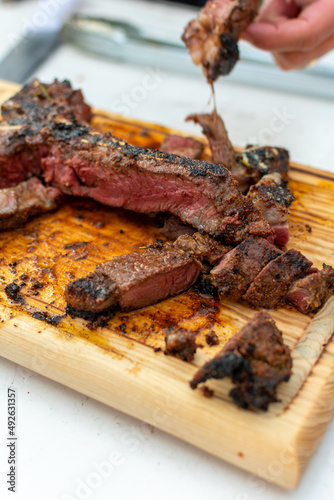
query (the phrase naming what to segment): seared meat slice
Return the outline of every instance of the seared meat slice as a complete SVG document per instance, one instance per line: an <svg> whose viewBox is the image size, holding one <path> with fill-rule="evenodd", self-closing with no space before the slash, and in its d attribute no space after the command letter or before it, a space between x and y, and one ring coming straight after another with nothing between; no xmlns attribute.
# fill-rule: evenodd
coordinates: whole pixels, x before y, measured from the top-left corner
<svg viewBox="0 0 334 500"><path fill-rule="evenodd" d="M247 180L249 186L258 182L263 176L277 171L282 177L285 182L288 178L289 156L288 151L283 148L264 146L251 146L236 155L236 161L239 166L238 176L240 174L243 185ZM239 181L238 177L234 175L235 179ZM241 192L245 192L243 188Z"/></svg>
<svg viewBox="0 0 334 500"><path fill-rule="evenodd" d="M176 331L170 331L166 333L165 339L165 343L166 347L165 354L170 354L175 356L185 361L189 362L193 360L197 349L199 346L196 342L196 333L183 329L179 329Z"/></svg>
<svg viewBox="0 0 334 500"><path fill-rule="evenodd" d="M289 239L289 231L288 220L289 212L288 208L295 199L290 190L283 186L284 182L280 174L276 172L265 176L256 184L251 186L247 195L261 212L263 216L274 230L275 231L274 242L278 247L285 247Z"/></svg>
<svg viewBox="0 0 334 500"><path fill-rule="evenodd" d="M284 303L286 295L291 285L297 280L306 276L312 265L310 261L298 251L291 249L270 262L264 268L258 275L248 289L243 298L253 306L268 309L273 309Z"/></svg>
<svg viewBox="0 0 334 500"><path fill-rule="evenodd" d="M109 206L124 208L139 212L168 212L179 217L183 221L210 235L236 244L249 235L258 235L266 238L273 232L249 199L242 196L228 170L220 166L132 146L111 136L89 128L85 122L70 121L59 115L54 116L54 110L50 101L51 110L46 121L40 121L28 115L25 122L16 119L0 124L0 167L5 183L10 186L42 171L46 183L54 185L66 194L90 197ZM49 101L43 94L38 98L46 100L45 109Z"/></svg>
<svg viewBox="0 0 334 500"><path fill-rule="evenodd" d="M205 260L212 266L222 259L225 254L231 250L231 247L223 245L214 239L206 235L200 233L196 233L191 236L189 235L181 235L174 243L175 247L187 252L190 252L194 255L201 260Z"/></svg>
<svg viewBox="0 0 334 500"><path fill-rule="evenodd" d="M175 135L170 135L172 136L167 136L161 145L160 150L163 152L170 154L174 154L180 156L184 156L193 159L200 159L204 148L204 145L200 142L190 137L186 137Z"/></svg>
<svg viewBox="0 0 334 500"><path fill-rule="evenodd" d="M211 272L211 281L218 289L219 294L221 298L227 298L235 301L239 300L246 291L254 279L267 264L278 257L282 252L266 240L259 238L248 238L235 248L226 254L221 261Z"/></svg>
<svg viewBox="0 0 334 500"><path fill-rule="evenodd" d="M16 228L21 226L31 216L48 212L58 207L62 194L58 189L51 187L45 187L38 178L33 177L27 181L23 182L12 188L0 189L0 230Z"/></svg>
<svg viewBox="0 0 334 500"><path fill-rule="evenodd" d="M233 68L239 57L239 52L237 43L241 34L256 15L259 2L258 0L209 0L201 10L197 19L190 22L185 29L182 38L189 50L193 61L195 65L201 65L204 73L209 83L213 82L221 75L227 75Z"/></svg>
<svg viewBox="0 0 334 500"><path fill-rule="evenodd" d="M323 264L323 269L309 275L295 282L291 287L286 296L286 301L294 305L301 313L306 314L316 311L321 308L324 304L334 292L334 269L330 266Z"/></svg>
<svg viewBox="0 0 334 500"><path fill-rule="evenodd" d="M180 236L184 234L193 235L197 230L193 227L183 223L178 217L171 215L166 218L163 225L159 230L162 235L169 239L174 241Z"/></svg>
<svg viewBox="0 0 334 500"><path fill-rule="evenodd" d="M235 335L213 359L205 364L195 375L190 384L193 389L210 378L221 379L227 376L231 377L236 387L230 391L230 395L238 405L244 408L252 407L267 411L269 403L278 401L276 392L278 384L284 381L288 381L291 375L292 361L289 347L284 344L282 334L268 313L262 311L255 314L253 318Z"/></svg>
<svg viewBox="0 0 334 500"><path fill-rule="evenodd" d="M142 252L137 252L113 258L111 261L98 265L94 273L70 283L65 292L65 297L68 304L73 310L97 313L108 309L112 306L117 305L124 310L138 309L158 302L162 300L182 293L189 289L198 277L202 267L200 262L194 256L173 248L165 248L159 249L149 248Z"/></svg>
<svg viewBox="0 0 334 500"><path fill-rule="evenodd" d="M201 126L204 134L208 139L212 155L213 162L219 164L224 165L225 168L231 170L235 162L235 151L230 141L223 121L216 111L211 114L194 114L186 118L186 121L193 121Z"/></svg>

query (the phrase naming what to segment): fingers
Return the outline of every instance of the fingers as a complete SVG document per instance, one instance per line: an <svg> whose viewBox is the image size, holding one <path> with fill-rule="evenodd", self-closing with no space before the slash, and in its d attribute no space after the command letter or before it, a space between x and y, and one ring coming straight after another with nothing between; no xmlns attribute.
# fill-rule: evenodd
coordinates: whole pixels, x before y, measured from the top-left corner
<svg viewBox="0 0 334 500"><path fill-rule="evenodd" d="M299 69L303 68L313 61L321 57L334 48L334 34L330 38L321 44L313 50L309 52L289 52L283 53L274 52L273 56L277 64L281 69L286 70Z"/></svg>

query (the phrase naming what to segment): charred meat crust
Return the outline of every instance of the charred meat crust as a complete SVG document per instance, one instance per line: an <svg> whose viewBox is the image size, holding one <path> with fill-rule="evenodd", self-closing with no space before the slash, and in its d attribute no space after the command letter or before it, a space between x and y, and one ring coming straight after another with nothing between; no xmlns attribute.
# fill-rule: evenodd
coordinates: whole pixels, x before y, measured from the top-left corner
<svg viewBox="0 0 334 500"><path fill-rule="evenodd" d="M208 82L213 83L220 75L227 75L233 68L239 57L239 52L237 43L241 34L256 15L259 2L256 0L209 0L201 10L197 19L191 21L185 29L182 38L189 50L194 64L201 65Z"/></svg>
<svg viewBox="0 0 334 500"><path fill-rule="evenodd" d="M196 342L196 333L182 329L179 329L177 332L173 331L167 332L165 338L165 342L166 348L164 352L168 355L169 354L177 357L185 361L189 362L193 360L197 349L199 346Z"/></svg>
<svg viewBox="0 0 334 500"><path fill-rule="evenodd" d="M130 310L148 306L167 298L180 294L189 289L196 280L202 268L201 264L195 257L179 250L170 247L160 249L150 248L143 251L117 257L108 262L98 265L95 272L84 278L79 279L69 284L65 292L66 301L72 310L98 312L108 309L112 306L117 305L123 310Z"/></svg>
<svg viewBox="0 0 334 500"><path fill-rule="evenodd" d="M278 384L284 381L288 381L291 375L292 361L289 347L284 344L282 334L268 313L261 311L254 316L224 347L213 359L205 364L195 375L190 384L193 389L210 378L221 379L227 376L231 377L236 387L230 391L230 395L238 405L244 408L255 408L267 411L269 403L277 401L277 396L276 392Z"/></svg>
<svg viewBox="0 0 334 500"><path fill-rule="evenodd" d="M56 116L51 102L43 95L41 99L45 108L46 121L36 118L33 111L24 118L15 118L0 124L0 168L3 169L2 187L10 186L24 180L32 175L43 175L45 182L56 187L66 194L72 194L76 196L88 196L109 206L120 207L139 212L169 212L179 217L183 222L224 241L238 243L249 235L269 236L272 232L269 226L251 201L241 195L234 180L228 170L221 166L198 161L132 146L123 141L88 127L85 122L71 121L61 115L58 108ZM32 82L31 87L36 91L36 83Z"/></svg>
<svg viewBox="0 0 334 500"><path fill-rule="evenodd" d="M45 187L38 178L33 177L28 180L21 183L14 187L0 190L0 230L11 229L19 227L31 216L48 212L57 208L61 200L62 196L61 192L57 189L52 187Z"/></svg>

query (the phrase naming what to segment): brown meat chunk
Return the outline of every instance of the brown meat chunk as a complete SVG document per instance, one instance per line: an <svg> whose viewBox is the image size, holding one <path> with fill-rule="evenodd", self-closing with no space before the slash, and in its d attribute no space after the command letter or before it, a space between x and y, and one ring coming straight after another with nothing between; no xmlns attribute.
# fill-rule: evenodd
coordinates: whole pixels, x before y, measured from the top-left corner
<svg viewBox="0 0 334 500"><path fill-rule="evenodd" d="M200 159L204 148L204 145L200 142L190 137L185 137L176 135L172 135L166 137L161 145L160 150L163 152L170 154L174 154L180 156L184 156L193 159Z"/></svg>
<svg viewBox="0 0 334 500"><path fill-rule="evenodd" d="M230 251L231 247L223 245L214 239L206 235L200 233L196 233L191 236L187 235L181 235L174 243L175 247L187 252L190 252L194 255L201 260L205 260L212 266L216 264L226 253Z"/></svg>
<svg viewBox="0 0 334 500"><path fill-rule="evenodd" d="M268 309L273 309L284 303L286 295L291 285L298 279L306 276L312 265L310 261L298 251L293 249L286 252L270 262L266 266L258 275L248 289L243 298L253 306Z"/></svg>
<svg viewBox="0 0 334 500"><path fill-rule="evenodd" d="M175 356L185 361L189 362L193 360L197 349L199 346L196 342L196 333L182 329L177 330L179 331L171 331L166 334L165 339L165 343L166 347L165 354L170 354Z"/></svg>
<svg viewBox="0 0 334 500"><path fill-rule="evenodd" d="M268 313L261 311L254 316L224 347L213 359L205 364L195 375L190 384L193 389L211 378L220 379L230 376L236 387L230 391L230 395L238 405L244 408L250 407L267 410L270 403L277 401L276 391L278 384L284 381L288 381L291 375L292 361L289 347L284 344L282 334Z"/></svg>

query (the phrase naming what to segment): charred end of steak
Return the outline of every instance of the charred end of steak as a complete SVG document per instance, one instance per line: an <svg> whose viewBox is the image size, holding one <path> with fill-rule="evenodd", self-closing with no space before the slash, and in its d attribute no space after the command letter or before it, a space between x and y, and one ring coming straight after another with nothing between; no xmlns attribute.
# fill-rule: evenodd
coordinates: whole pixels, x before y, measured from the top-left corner
<svg viewBox="0 0 334 500"><path fill-rule="evenodd" d="M229 74L240 57L237 43L241 34L255 17L259 3L258 0L209 0L201 10L196 20L191 21L185 29L182 38L189 50L193 61L195 65L202 65L203 71L209 83L213 83L219 76Z"/></svg>
<svg viewBox="0 0 334 500"><path fill-rule="evenodd" d="M190 384L193 390L200 384L212 378L219 379L230 376L236 387L230 391L230 395L238 405L244 408L255 408L267 411L269 403L277 401L277 385L284 381L288 381L291 375L292 361L289 347L284 344L282 334L268 313L261 311L254 316L224 347L213 359L205 364L195 375Z"/></svg>
<svg viewBox="0 0 334 500"><path fill-rule="evenodd" d="M189 362L193 360L197 349L200 345L196 343L196 332L193 332L182 329L177 330L179 331L171 331L166 334L165 339L165 346L166 344L165 354L169 354L177 357L185 361Z"/></svg>

